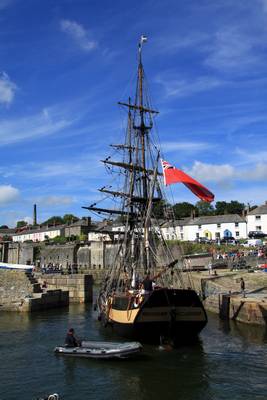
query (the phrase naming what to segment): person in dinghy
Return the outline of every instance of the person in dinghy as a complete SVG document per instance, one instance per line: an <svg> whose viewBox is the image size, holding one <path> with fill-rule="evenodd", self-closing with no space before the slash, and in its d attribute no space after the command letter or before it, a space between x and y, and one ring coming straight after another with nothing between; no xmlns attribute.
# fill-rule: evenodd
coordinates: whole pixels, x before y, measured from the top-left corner
<svg viewBox="0 0 267 400"><path fill-rule="evenodd" d="M76 338L74 329L72 328L70 328L67 333L66 337L65 338L65 347L80 347L81 345L81 341Z"/></svg>

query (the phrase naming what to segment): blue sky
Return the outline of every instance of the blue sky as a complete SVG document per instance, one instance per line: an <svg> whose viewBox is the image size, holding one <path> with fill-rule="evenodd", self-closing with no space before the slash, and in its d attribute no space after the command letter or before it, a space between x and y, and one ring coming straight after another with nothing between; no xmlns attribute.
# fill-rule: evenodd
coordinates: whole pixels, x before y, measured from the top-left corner
<svg viewBox="0 0 267 400"><path fill-rule="evenodd" d="M90 204L100 197L96 189L105 184L105 169L98 160L109 155L109 143L119 143L123 133L125 113L117 106L117 101L126 99L133 94L137 55L137 42L142 33L149 37L144 49L144 64L154 107L161 111L156 121L165 159L189 173L215 193L216 200L237 200L252 204L261 204L267 199L267 0L145 0L132 2L101 0L0 0L0 223L12 226L20 219L31 221L33 204L37 204L39 222L53 215L74 214L80 216L88 214L80 207ZM174 201L197 201L193 194L178 184L170 193Z"/></svg>

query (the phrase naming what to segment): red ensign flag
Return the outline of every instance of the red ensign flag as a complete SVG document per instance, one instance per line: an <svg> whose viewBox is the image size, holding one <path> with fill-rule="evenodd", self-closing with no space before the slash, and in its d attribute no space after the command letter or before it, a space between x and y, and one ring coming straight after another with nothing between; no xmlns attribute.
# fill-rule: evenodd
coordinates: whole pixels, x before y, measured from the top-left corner
<svg viewBox="0 0 267 400"><path fill-rule="evenodd" d="M185 173L183 171L176 168L166 161L161 160L163 170L164 182L165 185L168 185L181 182L186 186L198 197L203 201L210 202L214 201L214 194L212 193L205 187Z"/></svg>

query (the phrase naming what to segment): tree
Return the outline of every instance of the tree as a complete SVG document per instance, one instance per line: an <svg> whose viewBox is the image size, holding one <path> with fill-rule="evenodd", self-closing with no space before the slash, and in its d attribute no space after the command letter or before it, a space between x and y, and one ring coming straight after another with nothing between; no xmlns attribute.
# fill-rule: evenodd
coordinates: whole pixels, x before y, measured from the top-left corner
<svg viewBox="0 0 267 400"><path fill-rule="evenodd" d="M198 201L195 205L196 208L199 216L205 216L214 215L214 207L210 203L203 201Z"/></svg>
<svg viewBox="0 0 267 400"><path fill-rule="evenodd" d="M215 208L215 214L218 215L222 215L226 213L227 207L227 202L225 201L218 201L217 203L216 201Z"/></svg>
<svg viewBox="0 0 267 400"><path fill-rule="evenodd" d="M227 211L230 214L242 214L242 213L245 208L245 204L237 201L231 201L229 204L228 202Z"/></svg>
<svg viewBox="0 0 267 400"><path fill-rule="evenodd" d="M171 207L170 206L169 204L166 204L165 200L161 200L153 204L152 213L155 218L164 218L165 214L165 211L167 207Z"/></svg>
<svg viewBox="0 0 267 400"><path fill-rule="evenodd" d="M28 225L29 224L25 221L21 220L19 221L17 221L17 228L20 228Z"/></svg>
<svg viewBox="0 0 267 400"><path fill-rule="evenodd" d="M1 224L0 229L8 229L10 228L6 225L2 225Z"/></svg>
<svg viewBox="0 0 267 400"><path fill-rule="evenodd" d="M245 204L237 201L233 201L229 202L222 201L220 202L216 202L216 209L215 211L217 215L230 214L242 214L242 213L245 208Z"/></svg>
<svg viewBox="0 0 267 400"><path fill-rule="evenodd" d="M59 216L54 216L52 217L51 217L47 220L43 222L43 225L58 225L63 224L63 218Z"/></svg>
<svg viewBox="0 0 267 400"><path fill-rule="evenodd" d="M191 214L194 209L195 211L195 206L190 203L186 202L180 202L182 203L177 203L173 206L173 210L175 218L179 219L180 218L189 217Z"/></svg>
<svg viewBox="0 0 267 400"><path fill-rule="evenodd" d="M63 223L66 224L74 223L75 222L79 220L80 219L72 214L65 214L62 219L63 219Z"/></svg>

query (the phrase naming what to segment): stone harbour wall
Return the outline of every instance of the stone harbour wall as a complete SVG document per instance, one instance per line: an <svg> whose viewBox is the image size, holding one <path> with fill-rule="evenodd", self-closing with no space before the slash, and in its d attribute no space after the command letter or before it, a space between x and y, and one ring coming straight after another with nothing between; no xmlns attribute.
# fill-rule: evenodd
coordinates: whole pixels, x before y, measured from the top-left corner
<svg viewBox="0 0 267 400"><path fill-rule="evenodd" d="M32 296L34 288L24 271L16 271L0 270L0 305L17 302L24 298L28 296Z"/></svg>
<svg viewBox="0 0 267 400"><path fill-rule="evenodd" d="M59 289L69 292L69 299L70 303L88 303L93 301L93 279L92 275L84 274L65 275L53 274L42 274L44 275L39 275L39 279L38 279L41 284L45 281L47 285L47 289Z"/></svg>

